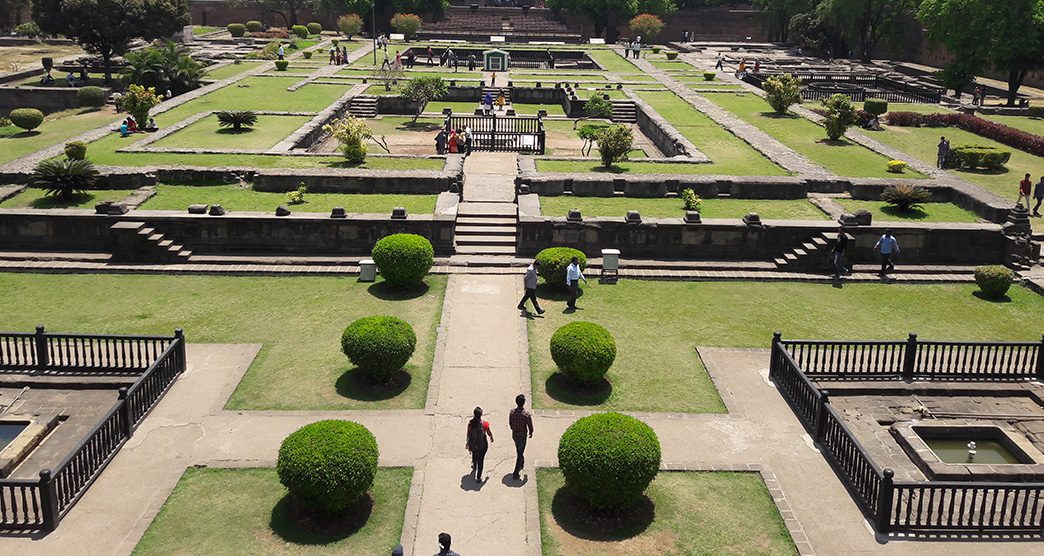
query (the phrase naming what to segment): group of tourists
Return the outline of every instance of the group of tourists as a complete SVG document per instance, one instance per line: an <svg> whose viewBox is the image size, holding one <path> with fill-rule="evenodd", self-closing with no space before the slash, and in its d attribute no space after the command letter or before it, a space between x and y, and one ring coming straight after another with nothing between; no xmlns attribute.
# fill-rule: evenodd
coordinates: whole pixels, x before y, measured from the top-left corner
<svg viewBox="0 0 1044 556"><path fill-rule="evenodd" d="M489 116L494 113L494 103L496 106L496 111L503 111L507 103L505 94L503 90L499 90L496 98L494 99L491 92L487 91L484 95L482 101L482 106L484 115Z"/></svg>
<svg viewBox="0 0 1044 556"><path fill-rule="evenodd" d="M153 132L159 130L154 118L149 118L144 127L140 126L132 116L128 116L120 123L119 132L122 137L126 137L134 133L141 132Z"/></svg>
<svg viewBox="0 0 1044 556"><path fill-rule="evenodd" d="M1016 205L1020 204L1024 199L1028 209L1031 201L1031 191L1035 204L1032 210L1032 216L1037 217L1041 217L1039 210L1044 200L1044 175L1041 176L1039 181L1033 186L1030 173L1026 173L1023 180L1019 183L1019 193L1016 201Z"/></svg>
<svg viewBox="0 0 1044 556"><path fill-rule="evenodd" d="M348 54L347 49L344 45L339 48L336 46L332 46L329 53L329 65L344 65L348 64Z"/></svg>
<svg viewBox="0 0 1044 556"><path fill-rule="evenodd" d="M473 141L473 134L469 125L463 129L441 129L435 138L436 150L437 154L441 155L448 154L463 154L467 156L471 154Z"/></svg>
<svg viewBox="0 0 1044 556"><path fill-rule="evenodd" d="M879 255L881 263L878 275L883 278L895 270L894 257L901 251L897 240L890 229L886 229L875 244L874 249ZM845 266L845 255L850 240L845 227L841 226L838 230L832 251L834 270L833 279L839 281L852 272Z"/></svg>

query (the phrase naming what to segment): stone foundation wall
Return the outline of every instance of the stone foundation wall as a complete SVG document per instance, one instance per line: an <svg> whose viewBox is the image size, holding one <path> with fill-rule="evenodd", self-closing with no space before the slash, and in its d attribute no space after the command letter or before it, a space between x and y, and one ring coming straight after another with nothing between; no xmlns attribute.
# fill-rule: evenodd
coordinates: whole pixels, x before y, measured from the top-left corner
<svg viewBox="0 0 1044 556"><path fill-rule="evenodd" d="M253 188L257 191L284 192L296 189L301 182L305 183L309 192L322 193L376 193L399 194L436 194L450 190L451 186L459 181L459 176L451 172L438 172L355 170L349 172L339 173L328 170L270 170L260 169L253 174Z"/></svg>
<svg viewBox="0 0 1044 556"><path fill-rule="evenodd" d="M7 116L11 110L21 108L35 108L47 114L80 107L77 97L78 88L57 86L56 87L0 88L0 114ZM64 83L64 77L52 72L59 83ZM111 90L106 88L106 96Z"/></svg>

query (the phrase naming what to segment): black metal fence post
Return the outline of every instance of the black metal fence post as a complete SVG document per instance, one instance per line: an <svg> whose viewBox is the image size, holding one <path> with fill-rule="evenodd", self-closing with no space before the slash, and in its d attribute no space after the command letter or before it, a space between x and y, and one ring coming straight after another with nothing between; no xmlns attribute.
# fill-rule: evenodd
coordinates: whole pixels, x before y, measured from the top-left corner
<svg viewBox="0 0 1044 556"><path fill-rule="evenodd" d="M132 415L130 400L128 398L128 387L121 387L118 391L118 399L120 404L119 411L121 415L122 427L122 432L125 438L129 438L133 435L134 425Z"/></svg>
<svg viewBox="0 0 1044 556"><path fill-rule="evenodd" d="M1037 353L1036 372L1036 376L1038 380L1044 381L1044 334L1042 337Z"/></svg>
<svg viewBox="0 0 1044 556"><path fill-rule="evenodd" d="M36 325L35 341L36 359L38 371L44 372L49 366L49 355L47 347L47 342L45 334L45 329L44 325Z"/></svg>
<svg viewBox="0 0 1044 556"><path fill-rule="evenodd" d="M829 404L829 392L823 389L820 393L819 403L817 407L816 420L814 424L814 440L817 442L822 443L825 437L827 408Z"/></svg>
<svg viewBox="0 0 1044 556"><path fill-rule="evenodd" d="M180 373L187 369L186 346L186 342L184 336L183 329L177 328L174 333L175 341L178 342L177 350L178 354L178 367L177 372Z"/></svg>
<svg viewBox="0 0 1044 556"><path fill-rule="evenodd" d="M43 529L53 531L57 527L59 520L59 513L57 492L55 488L54 480L50 469L44 469L39 472L40 480L40 496L41 510L43 521Z"/></svg>
<svg viewBox="0 0 1044 556"><path fill-rule="evenodd" d="M887 535L890 531L890 518L894 494L894 486L893 481L894 475L894 471L888 467L883 470L883 476L880 482L877 501L876 516L876 528L878 532L883 535Z"/></svg>
<svg viewBox="0 0 1044 556"><path fill-rule="evenodd" d="M773 333L773 337L771 345L769 376L771 377L776 377L778 373L779 358L781 347L781 332L777 331Z"/></svg>
<svg viewBox="0 0 1044 556"><path fill-rule="evenodd" d="M903 377L905 380L912 381L914 376L917 353L917 333L910 333L908 338L904 356L903 369Z"/></svg>

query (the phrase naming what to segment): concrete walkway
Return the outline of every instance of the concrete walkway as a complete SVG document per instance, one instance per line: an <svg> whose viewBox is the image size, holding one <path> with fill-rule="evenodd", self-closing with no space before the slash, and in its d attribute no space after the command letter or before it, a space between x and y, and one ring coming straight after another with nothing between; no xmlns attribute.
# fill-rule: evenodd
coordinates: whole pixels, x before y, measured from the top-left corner
<svg viewBox="0 0 1044 556"><path fill-rule="evenodd" d="M515 196L515 186L514 181L517 174L517 154L510 152L474 152L465 158L464 169L464 181L463 202L484 202L513 203Z"/></svg>

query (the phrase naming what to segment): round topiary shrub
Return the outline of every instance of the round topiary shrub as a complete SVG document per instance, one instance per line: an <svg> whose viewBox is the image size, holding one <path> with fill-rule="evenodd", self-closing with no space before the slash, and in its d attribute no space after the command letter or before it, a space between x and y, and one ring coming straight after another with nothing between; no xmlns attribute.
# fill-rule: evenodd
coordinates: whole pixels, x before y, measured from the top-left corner
<svg viewBox="0 0 1044 556"><path fill-rule="evenodd" d="M302 52L303 57L306 59L311 59L313 55L313 51L307 50Z"/></svg>
<svg viewBox="0 0 1044 556"><path fill-rule="evenodd" d="M232 37L243 37L246 33L247 29L245 25L237 23L231 23L226 26L227 31L229 32Z"/></svg>
<svg viewBox="0 0 1044 556"><path fill-rule="evenodd" d="M317 35L321 33L323 28L321 24L317 22L311 22L306 25L306 28L311 35Z"/></svg>
<svg viewBox="0 0 1044 556"><path fill-rule="evenodd" d="M33 108L21 108L10 111L9 118L13 125L25 130L30 131L40 126L44 120L44 115L40 110Z"/></svg>
<svg viewBox="0 0 1044 556"><path fill-rule="evenodd" d="M279 450L276 468L280 481L289 491L291 495L303 502L311 504L328 513L340 513L349 507L371 488L377 470L379 451L375 437L367 428L355 422L342 420L323 420L302 427L284 439Z"/></svg>
<svg viewBox="0 0 1044 556"><path fill-rule="evenodd" d="M677 59L678 55L678 52L669 50L670 51L665 51L665 55L668 60L673 60Z"/></svg>
<svg viewBox="0 0 1044 556"><path fill-rule="evenodd" d="M87 144L82 141L70 141L64 145L64 151L67 158L71 160L81 160L85 159L87 150Z"/></svg>
<svg viewBox="0 0 1044 556"><path fill-rule="evenodd" d="M80 107L88 107L99 108L104 106L106 102L106 90L100 87L94 86L81 87L77 92L77 100Z"/></svg>
<svg viewBox="0 0 1044 556"><path fill-rule="evenodd" d="M564 325L555 332L550 341L550 347L552 358L562 373L581 384L590 384L602 378L613 364L617 351L615 340L606 328L594 323L578 321Z"/></svg>
<svg viewBox="0 0 1044 556"><path fill-rule="evenodd" d="M279 71L286 71L290 62L287 60L276 60L275 62L275 66L278 72Z"/></svg>
<svg viewBox="0 0 1044 556"><path fill-rule="evenodd" d="M245 23L245 29L250 32L254 33L255 32L260 32L263 30L263 26L262 22L256 20L252 20Z"/></svg>
<svg viewBox="0 0 1044 556"><path fill-rule="evenodd" d="M884 114L888 111L888 103L886 100L874 98L868 98L864 101L863 110L874 116L880 116Z"/></svg>
<svg viewBox="0 0 1044 556"><path fill-rule="evenodd" d="M432 245L428 239L422 236L414 234L393 234L380 239L375 245L372 251L372 257L385 281L390 285L397 288L408 288L420 285L434 263L434 251Z"/></svg>
<svg viewBox="0 0 1044 556"><path fill-rule="evenodd" d="M302 39L308 38L309 34L308 28L303 25L294 25L291 29L291 33Z"/></svg>
<svg viewBox="0 0 1044 556"><path fill-rule="evenodd" d="M360 370L374 380L387 380L404 367L416 348L416 336L410 324L398 318L387 316L371 316L354 321L343 332L341 340L342 351Z"/></svg>
<svg viewBox="0 0 1044 556"><path fill-rule="evenodd" d="M984 298L991 299L1000 299L1004 298L1014 279L1014 275L1013 271L1001 265L987 265L983 266L978 266L975 270L975 280Z"/></svg>
<svg viewBox="0 0 1044 556"><path fill-rule="evenodd" d="M716 72L710 71L704 71L702 75L705 81L712 81L714 80L716 76Z"/></svg>
<svg viewBox="0 0 1044 556"><path fill-rule="evenodd" d="M566 486L596 509L624 510L639 498L658 473L661 459L661 449L656 433L645 423L635 418L617 413L601 413L582 418L573 423L561 437L558 452L559 465L565 479Z"/></svg>
<svg viewBox="0 0 1044 556"><path fill-rule="evenodd" d="M565 288L566 269L570 263L573 256L577 257L581 269L585 269L587 265L586 255L581 251L572 248L560 247L545 248L537 254L536 259L540 264L538 271L547 284L557 288Z"/></svg>

